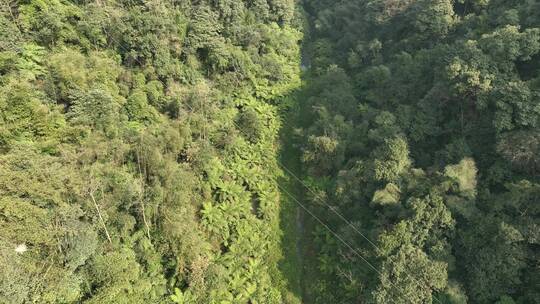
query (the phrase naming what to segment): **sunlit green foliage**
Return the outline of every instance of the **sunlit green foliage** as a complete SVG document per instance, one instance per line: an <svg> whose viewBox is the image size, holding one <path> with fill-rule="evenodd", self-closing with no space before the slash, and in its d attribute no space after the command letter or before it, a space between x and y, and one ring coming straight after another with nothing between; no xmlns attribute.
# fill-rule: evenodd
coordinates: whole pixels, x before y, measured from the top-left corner
<svg viewBox="0 0 540 304"><path fill-rule="evenodd" d="M278 99L299 85L299 41L302 37L293 1L149 1L32 1L6 1L0 7L0 303L13 303L283 303L283 295L288 293L286 280L277 268L281 255L279 224L280 209L277 182Z"/></svg>
<svg viewBox="0 0 540 304"><path fill-rule="evenodd" d="M284 253L301 250L303 266L293 271L307 274L297 292L303 292L307 303L517 303L540 303L540 207L540 5L535 1L475 0L203 0L127 1L3 0L0 6L0 303L180 303L185 304L300 303L278 266ZM287 213L294 200L281 188L278 135L287 116L288 137L303 181L294 192L327 227L307 217L302 246L282 250L283 220L297 217Z"/></svg>

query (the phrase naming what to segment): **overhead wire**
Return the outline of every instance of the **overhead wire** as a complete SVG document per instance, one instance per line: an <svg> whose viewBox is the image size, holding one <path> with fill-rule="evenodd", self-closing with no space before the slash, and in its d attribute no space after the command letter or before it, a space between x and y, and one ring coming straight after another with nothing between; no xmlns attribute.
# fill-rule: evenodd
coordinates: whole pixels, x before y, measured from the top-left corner
<svg viewBox="0 0 540 304"><path fill-rule="evenodd" d="M345 240L327 224L317 216L308 208L303 204L292 194L277 182L277 187L290 198L313 218L333 235L337 239L350 250L373 270L378 274L382 276L382 273L350 244ZM379 251L382 250L354 225L333 207L326 202L320 199L320 196L292 171L283 164L276 158L276 163L286 172L292 176L296 180L306 189L321 203L329 209L345 223L352 228L355 233L359 235L364 239L372 246ZM127 49L118 41L102 26L103 31L111 41L115 42L124 52L129 53L129 50ZM397 286L392 282L389 283L404 296L406 300L410 300L406 296L402 289ZM238 131L246 135L244 130L234 121L231 121ZM135 56L133 58L142 68L145 65ZM405 273L418 284L422 283L407 272ZM188 103L184 104L193 112L195 113L195 111ZM437 302L442 304L433 294L432 296ZM156 15L153 17L160 17ZM122 21L120 16L120 23Z"/></svg>

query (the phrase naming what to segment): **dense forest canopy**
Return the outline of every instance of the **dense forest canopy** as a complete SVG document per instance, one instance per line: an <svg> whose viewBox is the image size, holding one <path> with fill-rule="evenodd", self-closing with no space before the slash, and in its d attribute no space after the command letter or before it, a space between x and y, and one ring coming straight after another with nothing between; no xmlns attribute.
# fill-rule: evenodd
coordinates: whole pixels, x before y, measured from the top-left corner
<svg viewBox="0 0 540 304"><path fill-rule="evenodd" d="M520 304L540 302L540 1L533 0L0 0L0 303L140 303L223 304L436 303L453 304L476 303Z"/></svg>
<svg viewBox="0 0 540 304"><path fill-rule="evenodd" d="M328 230L315 228L313 263L316 269L309 274L318 280L306 281L307 295L313 303L540 303L540 9L539 1L465 0L348 0L336 1L315 0L304 2L310 21L310 42L305 51L310 57L311 70L304 85L297 134L300 140L306 181L314 208L374 266L374 270L342 243L336 241Z"/></svg>

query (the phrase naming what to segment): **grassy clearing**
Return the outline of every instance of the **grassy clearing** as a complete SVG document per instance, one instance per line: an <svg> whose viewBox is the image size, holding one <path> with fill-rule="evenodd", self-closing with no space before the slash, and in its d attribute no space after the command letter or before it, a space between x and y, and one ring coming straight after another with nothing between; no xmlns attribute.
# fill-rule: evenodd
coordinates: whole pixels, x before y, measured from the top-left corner
<svg viewBox="0 0 540 304"><path fill-rule="evenodd" d="M302 195L302 188L285 169L283 174L278 180L281 191L281 195L280 228L282 232L282 237L281 242L283 257L279 267L286 279L287 283L285 295L285 299L286 303L305 303L302 299L303 290L302 283L303 272L302 249L302 231L298 217L300 208L291 195L297 199L301 199ZM300 169L299 152L292 146L293 130L293 123L296 115L294 97L284 104L288 104L287 108L282 110L282 116L284 123L281 130L280 139L281 144L280 151L279 160L282 166L299 175Z"/></svg>

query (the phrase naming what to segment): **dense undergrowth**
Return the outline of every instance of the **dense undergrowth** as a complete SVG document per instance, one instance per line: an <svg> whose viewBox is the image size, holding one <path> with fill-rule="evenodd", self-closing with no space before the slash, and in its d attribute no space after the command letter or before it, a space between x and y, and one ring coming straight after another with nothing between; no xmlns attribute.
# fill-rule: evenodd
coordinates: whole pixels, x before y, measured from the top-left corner
<svg viewBox="0 0 540 304"><path fill-rule="evenodd" d="M281 173L276 163L278 133L281 124L277 101L299 85L299 42L303 35L294 2L289 0L220 1L129 1L5 0L0 7L0 238L0 303L298 303L297 295L289 291L289 279L283 276L278 262L283 259L280 223L280 196L277 181Z"/></svg>
<svg viewBox="0 0 540 304"><path fill-rule="evenodd" d="M2 0L0 7L0 303L193 303L306 304L355 303L499 303L540 303L540 3L531 0L221 0Z"/></svg>

